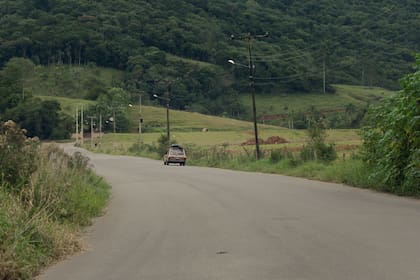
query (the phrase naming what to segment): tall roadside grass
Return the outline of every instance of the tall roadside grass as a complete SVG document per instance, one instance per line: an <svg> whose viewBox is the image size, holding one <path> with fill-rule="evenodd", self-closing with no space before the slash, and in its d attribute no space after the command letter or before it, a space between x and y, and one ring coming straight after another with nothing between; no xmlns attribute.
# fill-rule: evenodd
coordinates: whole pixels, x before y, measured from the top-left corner
<svg viewBox="0 0 420 280"><path fill-rule="evenodd" d="M0 159L0 279L14 280L21 279L31 279L40 272L43 268L67 255L80 251L83 247L80 235L82 227L91 224L93 218L102 214L110 194L108 184L91 172L88 159L79 154L68 155L55 145L41 145L34 139L27 139L21 130L11 123L2 124ZM18 172L24 166L34 166L30 171Z"/></svg>
<svg viewBox="0 0 420 280"><path fill-rule="evenodd" d="M371 172L364 162L356 154L345 158L338 158L332 161L310 160L302 159L301 155L295 151L286 148L274 150L262 150L262 159L256 161L253 151L244 150L244 152L239 153L222 146L216 147L209 149L201 149L195 146L188 146L189 154L188 160L190 165L207 166L246 171L288 175L323 181L341 183L357 187L377 189L380 190L380 186L371 179Z"/></svg>

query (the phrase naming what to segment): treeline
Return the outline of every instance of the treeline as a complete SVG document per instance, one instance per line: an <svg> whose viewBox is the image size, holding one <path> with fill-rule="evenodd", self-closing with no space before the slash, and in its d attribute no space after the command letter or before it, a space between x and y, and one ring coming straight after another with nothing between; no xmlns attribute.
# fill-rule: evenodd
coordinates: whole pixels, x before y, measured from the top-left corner
<svg viewBox="0 0 420 280"><path fill-rule="evenodd" d="M398 88L398 78L411 70L414 52L419 50L420 6L417 0L352 1L312 0L299 1L287 0L249 0L215 1L195 0L172 1L168 0L150 1L106 0L102 1L22 0L0 0L0 66L13 57L28 57L36 64L95 65L120 69L128 72L123 85L129 90L150 91L150 81L173 81L174 107L180 109L194 108L204 113L219 113L226 112L232 115L239 110L236 94L246 91L248 74L246 69L229 65L226 60L233 59L247 65L247 41L231 40L229 35L260 34L270 33L269 37L254 41L253 47L256 75L257 94L266 93L318 91L330 90L329 84L341 83Z"/></svg>

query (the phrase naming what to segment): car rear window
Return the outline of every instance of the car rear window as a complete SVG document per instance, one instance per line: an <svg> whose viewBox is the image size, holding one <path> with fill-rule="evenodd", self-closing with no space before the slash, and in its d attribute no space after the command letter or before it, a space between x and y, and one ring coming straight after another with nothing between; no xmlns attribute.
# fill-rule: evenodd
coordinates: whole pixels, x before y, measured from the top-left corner
<svg viewBox="0 0 420 280"><path fill-rule="evenodd" d="M178 155L184 155L184 150L181 148L171 148L170 151L171 154Z"/></svg>

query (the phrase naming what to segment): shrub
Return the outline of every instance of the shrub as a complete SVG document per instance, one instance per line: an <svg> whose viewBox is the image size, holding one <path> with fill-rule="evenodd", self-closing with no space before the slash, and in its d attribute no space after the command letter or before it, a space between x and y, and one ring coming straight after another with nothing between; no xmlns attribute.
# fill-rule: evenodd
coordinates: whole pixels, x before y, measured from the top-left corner
<svg viewBox="0 0 420 280"><path fill-rule="evenodd" d="M302 160L306 161L313 160L317 160L326 162L330 162L336 159L337 158L337 154L335 148L333 144L319 143L311 143L311 144L303 146L303 147L300 154Z"/></svg>
<svg viewBox="0 0 420 280"><path fill-rule="evenodd" d="M335 148L333 144L325 144L326 133L324 125L321 119L317 121L313 122L307 131L309 138L309 143L302 148L300 155L302 160L307 161L311 160L329 162L333 161L337 158L337 154Z"/></svg>
<svg viewBox="0 0 420 280"><path fill-rule="evenodd" d="M16 193L20 191L23 186L28 183L31 175L37 168L36 162L38 156L39 142L37 138L27 138L25 135L25 130L20 129L13 121L8 121L0 125L0 183L4 185L3 187L7 187L14 190Z"/></svg>
<svg viewBox="0 0 420 280"><path fill-rule="evenodd" d="M274 150L272 150L270 154L270 160L272 163L276 163L283 159L282 151L278 149Z"/></svg>
<svg viewBox="0 0 420 280"><path fill-rule="evenodd" d="M175 141L173 140L168 141L168 140L167 136L162 134L158 139L158 144L155 151L161 156L162 156L167 152L170 145L175 143Z"/></svg>
<svg viewBox="0 0 420 280"><path fill-rule="evenodd" d="M20 129L12 122L7 122L1 126L0 143L0 241L0 279L14 280L31 279L43 267L67 254L80 250L81 245L77 237L79 227L89 224L92 218L99 215L107 202L109 195L108 186L104 181L93 174L90 168L88 159L78 152L72 156L65 154L63 150L54 145L39 145L39 141L25 137L24 131Z"/></svg>
<svg viewBox="0 0 420 280"><path fill-rule="evenodd" d="M362 134L364 141L364 160L373 169L372 178L380 184L383 190L395 193L420 196L420 100L420 55L417 56L417 72L408 75L401 80L402 90L396 94L386 99L378 106L370 109L366 120L367 124L364 128Z"/></svg>

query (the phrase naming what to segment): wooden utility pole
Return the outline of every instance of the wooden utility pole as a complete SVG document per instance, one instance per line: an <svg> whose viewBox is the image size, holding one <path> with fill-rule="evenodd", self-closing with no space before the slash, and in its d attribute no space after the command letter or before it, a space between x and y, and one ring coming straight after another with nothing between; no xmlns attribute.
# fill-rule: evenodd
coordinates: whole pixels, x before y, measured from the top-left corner
<svg viewBox="0 0 420 280"><path fill-rule="evenodd" d="M81 143L83 146L84 142L84 125L83 127L84 119L84 108L82 103L81 108Z"/></svg>
<svg viewBox="0 0 420 280"><path fill-rule="evenodd" d="M90 120L90 131L91 147L95 146L93 144L94 133L93 124L93 120L97 118L93 116L88 116L88 117Z"/></svg>
<svg viewBox="0 0 420 280"><path fill-rule="evenodd" d="M326 91L326 62L324 57L323 64L323 92L325 95Z"/></svg>
<svg viewBox="0 0 420 280"><path fill-rule="evenodd" d="M78 125L79 127L78 118L78 107L76 106L75 122L75 128L76 144L78 144L79 140L79 132Z"/></svg>
<svg viewBox="0 0 420 280"><path fill-rule="evenodd" d="M253 64L252 49L252 43L255 38L259 38L268 37L269 34L267 33L263 35L253 35L249 32L246 36L238 37L231 35L232 40L236 39L243 40L247 41L248 45L248 64L247 68L249 69L249 90L251 95L252 101L252 110L253 114L254 132L255 141L256 155L256 160L260 159L260 154L258 134L257 121L256 109L255 96L255 90L254 79L255 65Z"/></svg>

